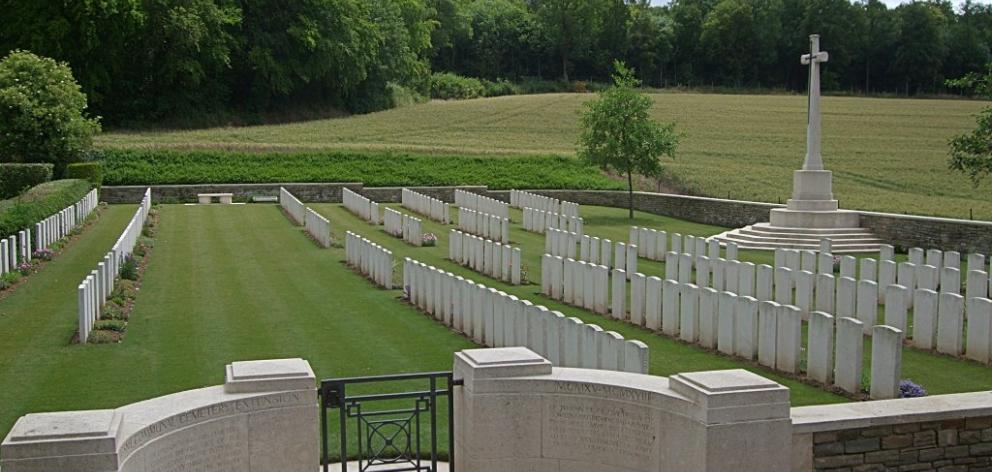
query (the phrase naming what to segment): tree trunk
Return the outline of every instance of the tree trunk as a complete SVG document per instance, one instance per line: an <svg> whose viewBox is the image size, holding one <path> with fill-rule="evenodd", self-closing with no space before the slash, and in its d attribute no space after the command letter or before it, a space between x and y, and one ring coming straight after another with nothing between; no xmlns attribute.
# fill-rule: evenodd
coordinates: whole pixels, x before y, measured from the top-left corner
<svg viewBox="0 0 992 472"><path fill-rule="evenodd" d="M627 173L628 181L628 193L629 219L634 219L633 201L632 178L632 174L629 169Z"/></svg>
<svg viewBox="0 0 992 472"><path fill-rule="evenodd" d="M561 58L563 75L563 79L565 83L569 82L569 78L567 68L567 55L563 52L562 51Z"/></svg>

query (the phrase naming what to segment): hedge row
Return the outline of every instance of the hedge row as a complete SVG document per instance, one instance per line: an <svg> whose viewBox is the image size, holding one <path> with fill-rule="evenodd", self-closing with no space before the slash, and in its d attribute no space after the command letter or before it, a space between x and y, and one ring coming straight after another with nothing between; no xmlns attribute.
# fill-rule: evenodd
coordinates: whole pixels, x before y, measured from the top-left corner
<svg viewBox="0 0 992 472"><path fill-rule="evenodd" d="M141 185L228 183L317 182L361 182L368 186L411 186L486 185L495 189L524 188L557 188L622 189L623 184L605 176L597 169L574 158L551 156L495 157L432 156L385 153L371 154L343 152L291 153L253 153L216 151L135 150L107 150L103 152L104 185Z"/></svg>
<svg viewBox="0 0 992 472"><path fill-rule="evenodd" d="M38 163L36 164L25 164L5 163L0 166L0 199L4 199L14 197L28 189L40 184L51 180L53 175L53 164Z"/></svg>
<svg viewBox="0 0 992 472"><path fill-rule="evenodd" d="M72 180L60 180L43 183L34 187L17 197L0 201L0 237L4 237L14 234L18 231L30 228L43 219L75 203L86 195L93 186L86 180L70 179Z"/></svg>

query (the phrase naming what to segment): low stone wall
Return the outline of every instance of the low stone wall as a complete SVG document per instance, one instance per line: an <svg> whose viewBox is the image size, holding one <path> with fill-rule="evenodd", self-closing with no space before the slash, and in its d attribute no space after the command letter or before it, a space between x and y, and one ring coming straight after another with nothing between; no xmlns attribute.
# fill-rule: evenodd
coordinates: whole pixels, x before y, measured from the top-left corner
<svg viewBox="0 0 992 472"><path fill-rule="evenodd" d="M862 226L870 230L882 239L905 248L918 247L992 254L992 222L870 212L860 212ZM785 206L767 203L645 192L634 192L634 206L636 210L727 228L737 228L760 222L768 222L770 210ZM360 183L286 183L279 184L152 185L154 200L168 202L195 202L197 193L234 193L236 199L246 200L255 195L277 195L281 185L306 202L341 202L341 189L346 187L381 203L399 203L402 187L365 187ZM586 205L627 208L628 192L587 190L527 190L534 193ZM460 189L482 194L504 201L509 201L509 190L489 190L484 186L447 186L443 187L406 187L418 192L449 202L454 201L454 189ZM134 203L139 201L146 186L123 186L101 188L101 199L109 203Z"/></svg>
<svg viewBox="0 0 992 472"><path fill-rule="evenodd" d="M315 377L309 364L300 358L260 361L234 362L226 367L226 384L177 393L132 404L117 409L28 414L20 418L0 446L0 466L4 472L64 471L69 472L137 472L199 470L223 470L252 472L317 470L320 439Z"/></svg>
<svg viewBox="0 0 992 472"><path fill-rule="evenodd" d="M793 470L837 471L910 470L970 471L992 471L992 402L987 392L872 402L793 408Z"/></svg>

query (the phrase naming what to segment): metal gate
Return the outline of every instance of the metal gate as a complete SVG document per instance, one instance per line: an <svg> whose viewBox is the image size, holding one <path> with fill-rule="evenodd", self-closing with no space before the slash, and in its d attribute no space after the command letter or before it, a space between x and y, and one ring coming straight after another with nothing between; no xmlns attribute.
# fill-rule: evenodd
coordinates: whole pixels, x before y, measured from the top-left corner
<svg viewBox="0 0 992 472"><path fill-rule="evenodd" d="M322 440L321 461L324 472L330 472L329 451L331 447L328 412L337 411L341 472L347 472L347 459L352 458L357 461L361 472L383 470L391 472L409 471L438 472L438 421L439 399L446 397L447 426L449 471L454 471L454 427L453 388L462 382L453 380L452 372L423 373L322 380L320 390ZM377 383L386 385L399 382L408 385L412 382L425 387L417 390L369 394L349 394L348 385ZM349 435L356 434L357 454L350 454Z"/></svg>

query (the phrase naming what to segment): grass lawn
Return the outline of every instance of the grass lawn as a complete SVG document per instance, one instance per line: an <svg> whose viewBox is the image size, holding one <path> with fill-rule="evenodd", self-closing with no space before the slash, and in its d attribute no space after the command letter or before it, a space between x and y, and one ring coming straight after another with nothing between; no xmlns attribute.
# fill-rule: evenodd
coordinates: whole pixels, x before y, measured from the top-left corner
<svg viewBox="0 0 992 472"><path fill-rule="evenodd" d="M114 407L160 395L223 382L223 365L232 361L299 356L310 361L320 378L441 370L451 369L452 353L474 345L397 299L400 290L384 291L342 266L343 248L320 249L286 219L276 205L212 206L162 205L159 233L124 342L118 345L69 345L76 324L75 285L114 241L133 212L134 206L113 206L63 255L11 296L0 301L0 327L7 341L0 346L0 431L5 433L16 418L28 412ZM779 376L773 372L541 297L537 285L510 287L445 261L447 237L435 248L414 248L346 212L340 205L321 204L312 206L330 218L338 241L346 230L354 230L396 252L397 256L410 256L549 307L649 344L651 351L650 373L660 376L689 371L744 367L790 386L793 405L821 404L846 400L824 390ZM934 394L992 389L992 370L975 364L906 349L903 376L918 381ZM622 240L628 232L622 209L583 207L587 233ZM510 237L521 246L532 280L540 279L538 258L543 247L543 236L524 232L516 225ZM701 235L710 234L721 229L638 213L637 224ZM642 272L663 274L663 264L640 261ZM770 253L746 253L747 258L770 263ZM446 233L442 225L425 221L425 231Z"/></svg>
<svg viewBox="0 0 992 472"><path fill-rule="evenodd" d="M112 132L97 138L100 147L138 147L231 149L261 151L286 150L323 150L396 151L440 155L574 155L578 132L578 113L591 94L547 94L458 101L439 101L360 116L289 124L167 132ZM975 127L973 115L989 103L980 101L825 97L822 103L824 160L834 174L834 191L844 208L968 218L970 209L978 219L992 219L992 182L974 189L964 176L947 170L948 138ZM791 196L792 171L800 166L805 152L806 97L801 95L721 95L690 93L651 94L655 104L652 115L659 120L675 121L683 139L676 161L665 162L671 178L689 191L708 196L782 203Z"/></svg>

